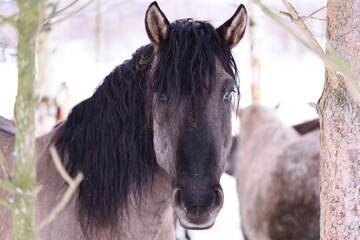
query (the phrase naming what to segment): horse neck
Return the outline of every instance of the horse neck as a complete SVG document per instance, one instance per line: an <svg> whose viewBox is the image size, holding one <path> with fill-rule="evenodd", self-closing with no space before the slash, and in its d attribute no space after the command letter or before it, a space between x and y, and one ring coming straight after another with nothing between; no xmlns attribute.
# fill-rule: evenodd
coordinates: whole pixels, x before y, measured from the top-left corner
<svg viewBox="0 0 360 240"><path fill-rule="evenodd" d="M136 200L137 193L133 191L129 193L129 199L128 204L123 207L127 209L122 214L118 214L118 225L111 228L96 229L95 232L99 239L115 239L107 236L121 236L121 239L175 239L173 228L173 212L170 203L171 188L169 178L161 169L155 171L153 182L145 188L141 197L141 203L139 209L136 204ZM55 202L59 202L66 188L64 181L57 172L50 156L48 146L54 132L37 139L38 159L37 169L38 185L42 185L42 190L38 198L38 205L40 210L36 212L36 220L43 219L51 210ZM49 239L53 231L64 229L70 229L66 233L67 239L83 238L83 234L76 215L77 209L76 198L73 198L67 206L55 220L54 223L45 228L41 233L42 239Z"/></svg>
<svg viewBox="0 0 360 240"><path fill-rule="evenodd" d="M128 231L127 235L131 235L131 239L175 239L174 226L174 219L173 210L171 206L171 188L169 178L162 170L158 170L155 175L153 184L151 187L151 192L146 192L147 195L143 195L143 200L139 209L130 206L129 218L124 222L120 228Z"/></svg>

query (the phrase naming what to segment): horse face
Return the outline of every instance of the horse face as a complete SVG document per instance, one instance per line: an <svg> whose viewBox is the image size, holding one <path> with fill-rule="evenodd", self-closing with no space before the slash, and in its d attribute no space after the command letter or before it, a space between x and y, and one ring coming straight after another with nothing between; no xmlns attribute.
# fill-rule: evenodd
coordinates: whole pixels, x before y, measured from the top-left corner
<svg viewBox="0 0 360 240"><path fill-rule="evenodd" d="M210 228L214 223L217 215L223 204L223 192L219 182L231 144L231 103L237 92L237 86L233 74L229 74L229 65L223 62L231 62L230 48L234 47L242 37L246 26L246 9L241 5L232 17L216 30L206 23L187 20L179 21L177 25L171 25L157 5L153 2L148 9L145 20L147 33L154 46L155 57L152 72L154 92L153 101L153 119L154 149L158 164L168 175L172 184L171 203L183 227L191 229L203 229ZM191 26L190 30L186 29L187 38L177 31L186 26ZM225 52L220 60L217 55L221 50ZM198 43L201 36L207 43ZM166 66L171 69L166 73ZM209 63L211 67L204 68ZM194 50L189 52L189 48Z"/></svg>
<svg viewBox="0 0 360 240"><path fill-rule="evenodd" d="M221 68L217 66L216 85L212 92L204 99L198 99L195 101L201 101L200 112L196 120L192 119L193 112L193 107L190 100L186 99L179 101L178 108L169 112L167 108L169 107L165 99L159 99L164 102L159 104L155 110L155 114L153 123L154 135L154 144L157 161L160 167L168 173L173 187L172 198L172 205L181 222L184 227L195 229L204 228L208 228L212 226L218 213L222 207L223 203L223 193L219 181L224 169L225 160L228 154L231 143L231 101L234 97L237 89L235 80ZM162 96L156 96L156 98L165 98Z"/></svg>

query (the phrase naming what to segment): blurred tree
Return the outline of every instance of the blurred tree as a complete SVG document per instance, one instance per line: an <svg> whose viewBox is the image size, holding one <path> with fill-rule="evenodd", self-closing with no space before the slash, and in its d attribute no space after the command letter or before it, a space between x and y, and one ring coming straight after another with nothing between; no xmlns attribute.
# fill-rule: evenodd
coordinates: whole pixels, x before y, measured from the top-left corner
<svg viewBox="0 0 360 240"><path fill-rule="evenodd" d="M249 18L250 16L249 27L250 50L251 72L251 87L252 103L256 103L260 102L260 89L261 61L259 44L261 44L261 35L259 26L258 26L261 21L260 13L260 9L255 6L254 2L251 1L249 4Z"/></svg>
<svg viewBox="0 0 360 240"><path fill-rule="evenodd" d="M36 128L36 136L42 135L50 131L56 123L56 114L57 110L55 102L56 95L57 93L54 79L55 59L54 59L57 43L56 45L54 26L52 23L53 19L51 16L57 11L58 7L57 0L42 0L42 26L37 38L37 78L36 92L39 97L37 101L36 108L35 122Z"/></svg>
<svg viewBox="0 0 360 240"><path fill-rule="evenodd" d="M81 174L77 180L68 182L70 186L68 189L69 193L60 202L48 216L35 226L34 219L34 212L37 193L36 178L35 117L35 108L36 104L35 89L36 83L38 78L36 64L37 49L40 31L45 32L49 30L49 21L67 9L73 6L79 0L74 0L64 8L56 12L53 10L49 11L49 7L52 9L52 0L15 0L18 10L15 14L8 16L0 16L0 24L9 23L16 27L18 34L17 56L18 78L18 88L16 100L15 119L16 124L15 147L15 155L13 163L12 172L8 167L5 161L0 154L0 166L5 175L5 179L0 179L0 187L8 191L12 194L12 199L6 199L0 195L0 203L8 207L12 213L12 235L14 240L31 240L35 239L35 229L38 230L44 225L53 219L67 202L81 180ZM66 19L78 12L90 4L94 0L89 0L87 3L77 10L57 20L58 22ZM63 168L56 166L62 177L65 174ZM58 159L56 165L62 165ZM47 37L42 37L43 41L45 41ZM45 42L40 42L42 46Z"/></svg>
<svg viewBox="0 0 360 240"><path fill-rule="evenodd" d="M11 182L14 187L12 207L11 207L13 219L13 240L24 239L30 240L35 238L33 230L33 215L36 197L35 191L36 183L36 174L35 127L34 119L35 113L35 93L36 72L35 68L36 40L41 24L40 18L41 12L41 4L42 0L17 0L18 9L18 16L13 23L17 29L18 33L17 60L18 64L18 91L16 101L16 135L15 158L14 162Z"/></svg>
<svg viewBox="0 0 360 240"><path fill-rule="evenodd" d="M321 239L357 239L360 234L360 136L360 104L359 100L360 68L360 33L359 29L360 23L360 4L358 0L328 0L327 7L327 53L333 54L335 50L349 67L355 78L349 79L343 72L326 69L326 78L322 95L318 103L317 108L320 117L321 131L320 187L321 219L320 218Z"/></svg>

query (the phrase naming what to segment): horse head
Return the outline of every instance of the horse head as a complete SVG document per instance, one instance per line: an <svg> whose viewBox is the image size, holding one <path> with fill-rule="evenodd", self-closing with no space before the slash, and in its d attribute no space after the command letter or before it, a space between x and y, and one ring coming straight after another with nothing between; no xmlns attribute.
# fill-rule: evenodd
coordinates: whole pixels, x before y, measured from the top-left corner
<svg viewBox="0 0 360 240"><path fill-rule="evenodd" d="M220 177L224 170L225 162L231 146L231 104L238 96L237 67L230 51L243 37L247 21L247 14L244 6L240 5L233 16L217 29L208 23L189 19L178 20L171 24L155 2L148 7L145 20L147 33L154 48L154 58L150 75L151 111L153 130L153 138L156 160L159 166L168 174L172 187L171 204L180 220L181 225L190 229L206 229L212 226L223 204L224 197L220 182Z"/></svg>

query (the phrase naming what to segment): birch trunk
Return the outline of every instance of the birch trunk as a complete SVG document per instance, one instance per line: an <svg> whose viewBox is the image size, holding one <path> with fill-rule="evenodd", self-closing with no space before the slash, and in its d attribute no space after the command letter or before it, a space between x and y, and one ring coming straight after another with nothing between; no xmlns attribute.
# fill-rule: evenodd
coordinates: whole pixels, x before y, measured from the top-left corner
<svg viewBox="0 0 360 240"><path fill-rule="evenodd" d="M58 92L55 82L54 74L55 68L55 60L54 58L58 42L56 42L56 34L54 30L55 26L52 25L52 19L46 18L56 11L56 0L42 0L42 7L41 15L43 19L47 19L42 25L39 33L37 39L37 85L36 90L40 98L37 103L37 109L35 117L36 136L44 135L50 131L56 123L56 116L57 112L55 100Z"/></svg>
<svg viewBox="0 0 360 240"><path fill-rule="evenodd" d="M261 40L260 36L261 36L259 24L262 18L260 14L260 9L256 6L254 2L250 1L249 4L250 19L249 30L250 47L251 69L251 87L252 103L256 103L260 102L260 95L261 63L260 51Z"/></svg>
<svg viewBox="0 0 360 240"><path fill-rule="evenodd" d="M13 240L25 239L30 240L35 239L33 228L33 216L35 201L35 197L36 171L35 167L36 163L35 142L35 126L34 122L35 102L34 88L36 76L35 64L36 38L39 29L40 23L39 17L41 0L18 0L19 16L15 24L18 31L18 50L17 54L18 68L18 92L16 100L16 136L15 157L13 169L13 183L15 187L14 199L12 206L13 230Z"/></svg>
<svg viewBox="0 0 360 240"><path fill-rule="evenodd" d="M318 103L317 109L320 117L321 131L320 183L320 206L321 204L320 231L321 239L357 239L360 235L360 123L360 104L354 100L356 96L352 96L342 74L338 72L327 70L323 93ZM327 51L336 50L349 66L357 78L356 85L359 89L360 63L360 2L357 0L328 0L327 9L327 36L328 40L327 45Z"/></svg>

